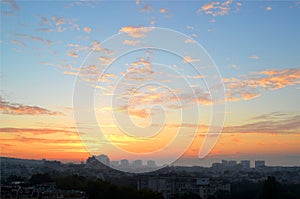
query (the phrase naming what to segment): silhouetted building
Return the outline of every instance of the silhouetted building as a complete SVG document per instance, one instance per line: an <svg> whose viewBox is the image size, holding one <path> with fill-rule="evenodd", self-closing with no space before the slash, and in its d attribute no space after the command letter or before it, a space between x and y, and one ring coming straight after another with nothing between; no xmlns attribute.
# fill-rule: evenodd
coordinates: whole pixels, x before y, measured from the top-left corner
<svg viewBox="0 0 300 199"><path fill-rule="evenodd" d="M240 164L241 164L241 166L245 169L249 169L250 167L250 160L242 160Z"/></svg>
<svg viewBox="0 0 300 199"><path fill-rule="evenodd" d="M229 162L228 160L228 165L229 167L233 167L237 165L237 162L234 160L230 160Z"/></svg>
<svg viewBox="0 0 300 199"><path fill-rule="evenodd" d="M189 193L200 196L201 198L206 199L211 195L213 195L219 190L228 191L230 194L230 184L221 180L212 180L208 178L197 178L189 177L163 176L157 176L153 177L150 177L138 180L137 185L137 190L145 189L149 189L153 191L160 192L166 199L171 198L175 196L182 196L187 193Z"/></svg>
<svg viewBox="0 0 300 199"><path fill-rule="evenodd" d="M120 166L123 167L128 167L129 165L129 161L127 159L123 159L119 162L121 162Z"/></svg>
<svg viewBox="0 0 300 199"><path fill-rule="evenodd" d="M255 168L261 168L265 167L265 161L261 160L256 160L255 163Z"/></svg>
<svg viewBox="0 0 300 199"><path fill-rule="evenodd" d="M156 164L154 160L148 160L147 162L147 166L150 167L156 167Z"/></svg>
<svg viewBox="0 0 300 199"><path fill-rule="evenodd" d="M92 169L99 169L104 171L107 170L107 169L109 165L109 160L107 156L105 155L101 155L99 156L95 156L89 157L86 161L86 163L85 168Z"/></svg>
<svg viewBox="0 0 300 199"><path fill-rule="evenodd" d="M227 167L228 165L228 161L226 160L222 160L222 163L221 163L223 167Z"/></svg>
<svg viewBox="0 0 300 199"><path fill-rule="evenodd" d="M119 161L112 161L111 160L110 165L114 167L118 167L119 165Z"/></svg>
<svg viewBox="0 0 300 199"><path fill-rule="evenodd" d="M136 167L142 167L142 160L137 160L133 161L133 166Z"/></svg>

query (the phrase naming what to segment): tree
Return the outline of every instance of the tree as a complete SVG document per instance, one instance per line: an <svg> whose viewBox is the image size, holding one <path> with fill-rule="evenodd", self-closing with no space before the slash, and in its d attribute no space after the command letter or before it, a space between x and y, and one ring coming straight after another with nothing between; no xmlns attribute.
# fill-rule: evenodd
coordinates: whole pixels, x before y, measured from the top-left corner
<svg viewBox="0 0 300 199"><path fill-rule="evenodd" d="M41 173L32 175L32 177L30 179L30 183L34 185L37 184L45 183L49 182L53 182L53 181L52 177L48 174L47 173L43 174L39 174Z"/></svg>
<svg viewBox="0 0 300 199"><path fill-rule="evenodd" d="M263 190L263 199L278 199L279 197L279 184L276 180L276 178L272 176L268 176L267 180L264 181Z"/></svg>
<svg viewBox="0 0 300 199"><path fill-rule="evenodd" d="M229 191L223 190L218 190L215 194L215 198L218 199L230 199L231 198L230 193Z"/></svg>

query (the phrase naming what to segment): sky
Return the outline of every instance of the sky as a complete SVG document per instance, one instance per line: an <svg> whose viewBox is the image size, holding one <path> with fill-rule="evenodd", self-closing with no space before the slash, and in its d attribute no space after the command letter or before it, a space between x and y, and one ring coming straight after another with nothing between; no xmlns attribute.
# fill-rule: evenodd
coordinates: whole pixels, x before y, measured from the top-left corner
<svg viewBox="0 0 300 199"><path fill-rule="evenodd" d="M184 165L208 165L221 159L250 160L264 159L270 165L300 166L300 50L299 1L92 1L27 1L1 0L1 89L0 108L1 156L38 159L42 158L76 162L84 160L91 155L106 154L113 160L126 159L152 159L162 164L171 163L178 159L177 163Z"/></svg>

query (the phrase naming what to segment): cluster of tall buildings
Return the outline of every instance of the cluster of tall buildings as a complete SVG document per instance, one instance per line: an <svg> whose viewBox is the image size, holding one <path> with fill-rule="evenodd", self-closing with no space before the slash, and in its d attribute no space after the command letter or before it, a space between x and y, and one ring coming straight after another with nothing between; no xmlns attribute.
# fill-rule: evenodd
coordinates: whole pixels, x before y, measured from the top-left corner
<svg viewBox="0 0 300 199"><path fill-rule="evenodd" d="M154 160L148 160L145 162L144 162L141 160L135 160L131 162L127 159L116 160L110 161L109 157L106 155L102 154L98 156L93 156L88 158L86 163L90 163L92 161L96 160L104 164L113 168L135 168L137 169L146 167L150 168L154 168L157 167L157 166Z"/></svg>
<svg viewBox="0 0 300 199"><path fill-rule="evenodd" d="M213 163L212 166L214 168L223 168L234 167L238 166L243 168L246 169L250 169L251 167L251 161L249 160L241 160L238 164L236 160L222 160L221 163ZM265 161L263 160L256 160L254 163L255 168L257 169L265 167Z"/></svg>

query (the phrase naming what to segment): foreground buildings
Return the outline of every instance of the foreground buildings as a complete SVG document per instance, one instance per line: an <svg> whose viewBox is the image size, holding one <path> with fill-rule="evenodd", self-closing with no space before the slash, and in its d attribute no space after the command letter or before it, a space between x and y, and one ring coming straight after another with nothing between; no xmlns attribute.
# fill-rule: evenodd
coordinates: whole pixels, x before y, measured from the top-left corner
<svg viewBox="0 0 300 199"><path fill-rule="evenodd" d="M163 176L155 176L151 177L145 176L142 178L138 179L137 184L137 190L145 189L149 189L153 191L161 193L166 199L171 198L174 196L182 196L185 194L200 196L202 199L206 199L210 196L216 194L216 192L222 190L222 191L230 193L230 183L224 181L219 179L201 178L190 177L184 176L170 176L167 175Z"/></svg>
<svg viewBox="0 0 300 199"><path fill-rule="evenodd" d="M78 190L64 190L56 188L55 183L46 183L40 184L33 186L28 186L28 184L21 182L17 182L9 185L1 186L1 199L13 199L11 198L19 199L23 198L40 199L54 199L58 198L71 199L86 199L88 198L85 192Z"/></svg>
<svg viewBox="0 0 300 199"><path fill-rule="evenodd" d="M255 161L252 168L249 160L243 160L239 162L232 160L224 160L218 163L213 163L211 167L191 166L193 167L177 166L168 166L153 172L138 174L118 171L112 168L128 167L133 169L143 169L147 167L153 168L157 167L156 163L152 160L144 162L142 160L130 161L126 159L110 161L107 156L102 155L98 157L91 157L87 159L86 163L77 164L71 163L62 163L58 161L38 160L26 160L11 158L1 158L1 191L4 190L2 198L15 198L16 193L21 194L19 198L24 198L26 194L32 198L36 198L37 194L41 198L43 192L43 198L68 198L70 194L77 198L83 198L86 196L78 190L74 190L70 192L49 187L48 191L39 191L39 187L27 187L25 190L24 187L4 183L12 176L17 176L28 180L32 175L40 173L52 173L62 175L76 175L116 183L121 186L127 186L137 190L148 189L162 194L167 199L176 196L180 196L188 194L200 197L204 199L214 195L220 191L224 194L231 194L233 184L246 182L255 183L259 183L265 181L268 176L274 176L279 183L284 184L300 184L300 167L291 167L269 166L265 165L265 161L261 160Z"/></svg>

